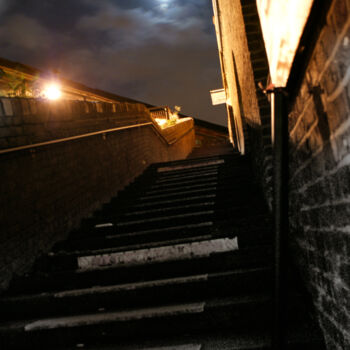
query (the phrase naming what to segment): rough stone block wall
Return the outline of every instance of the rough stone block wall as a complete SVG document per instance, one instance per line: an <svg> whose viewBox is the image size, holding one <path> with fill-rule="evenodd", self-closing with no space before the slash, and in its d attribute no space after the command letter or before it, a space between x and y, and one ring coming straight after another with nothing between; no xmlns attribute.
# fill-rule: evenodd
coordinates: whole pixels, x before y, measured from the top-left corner
<svg viewBox="0 0 350 350"><path fill-rule="evenodd" d="M5 289L14 274L23 274L29 269L36 257L49 250L54 243L66 237L70 230L78 225L81 219L89 215L102 204L114 196L144 170L151 163L185 158L194 146L193 119L188 120L165 130L164 134L151 123L144 126L96 135L69 141L7 153L0 154L1 169L0 176L0 291ZM80 122L79 114L76 121L67 122L64 134L58 132L53 135L65 136L88 131L97 130L117 125L118 116L105 114L102 123L97 122L92 129L93 120L89 121L90 126L74 129ZM123 124L132 124L137 120L152 122L143 107L127 106L118 106L125 111ZM5 118L18 118L23 120L26 116L22 109L9 114L9 104L13 102L7 99L2 101L2 110ZM33 123L35 130L31 136L33 141L43 141L48 135L34 134L38 130L45 129L45 121ZM3 136L8 143L8 138L16 137L12 129L14 125L7 122L1 128L4 135L9 128L12 136ZM69 117L62 113L56 116L57 124ZM64 105L72 110L78 105L75 101ZM96 112L94 104L84 104L92 109Z"/></svg>
<svg viewBox="0 0 350 350"><path fill-rule="evenodd" d="M291 215L290 220L291 228L290 232L293 252L311 294L318 313L318 318L324 333L328 349L350 349L350 1L337 0L333 3L328 13L327 21L320 34L295 103L289 116L290 140L290 180L291 196L290 201Z"/></svg>

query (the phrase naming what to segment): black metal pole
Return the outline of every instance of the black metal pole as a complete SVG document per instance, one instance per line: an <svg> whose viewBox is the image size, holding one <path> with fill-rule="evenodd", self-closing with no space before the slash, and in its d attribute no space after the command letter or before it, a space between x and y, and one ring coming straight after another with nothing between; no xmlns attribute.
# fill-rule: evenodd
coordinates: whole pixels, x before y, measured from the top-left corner
<svg viewBox="0 0 350 350"><path fill-rule="evenodd" d="M288 117L286 105L287 99L285 90L281 88L275 88L273 92L272 121L274 133L273 137L274 159L274 212L275 216L274 265L274 312L273 327L272 346L274 350L281 350L286 348L286 329L287 315L286 311L287 303L287 257L288 221L288 123Z"/></svg>

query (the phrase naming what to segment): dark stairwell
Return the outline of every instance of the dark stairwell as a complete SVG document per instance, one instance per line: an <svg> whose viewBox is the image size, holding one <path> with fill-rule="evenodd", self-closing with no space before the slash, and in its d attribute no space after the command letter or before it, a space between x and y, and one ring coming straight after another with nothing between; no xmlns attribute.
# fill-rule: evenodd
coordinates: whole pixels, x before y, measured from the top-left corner
<svg viewBox="0 0 350 350"><path fill-rule="evenodd" d="M5 295L0 299L1 319L0 329L1 349L160 349L164 350L227 349L270 349L270 332L272 320L272 259L273 253L271 219L259 190L253 183L248 156L241 156L230 148L220 146L202 151L195 150L186 160L151 165L147 170L115 198L105 205L90 218L83 221L79 230L72 232L66 241L58 243L48 255L38 260L30 274L14 281ZM288 349L323 349L322 338L310 319L307 306L297 279L290 277L288 307Z"/></svg>

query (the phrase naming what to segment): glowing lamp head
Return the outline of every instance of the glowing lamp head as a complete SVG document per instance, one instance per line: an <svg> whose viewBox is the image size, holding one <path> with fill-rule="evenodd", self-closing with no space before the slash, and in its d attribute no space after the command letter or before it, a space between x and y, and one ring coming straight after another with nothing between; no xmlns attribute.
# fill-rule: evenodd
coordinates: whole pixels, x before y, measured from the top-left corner
<svg viewBox="0 0 350 350"><path fill-rule="evenodd" d="M56 100L60 98L62 94L61 91L60 87L58 84L52 83L45 88L44 93L45 97L50 100Z"/></svg>

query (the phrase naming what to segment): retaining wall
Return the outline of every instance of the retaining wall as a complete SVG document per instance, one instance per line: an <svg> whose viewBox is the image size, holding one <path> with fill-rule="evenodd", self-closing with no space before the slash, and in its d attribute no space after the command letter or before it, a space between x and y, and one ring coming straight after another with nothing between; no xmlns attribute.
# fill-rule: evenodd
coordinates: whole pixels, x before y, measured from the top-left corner
<svg viewBox="0 0 350 350"><path fill-rule="evenodd" d="M93 211L114 196L144 170L150 163L185 158L194 146L193 120L189 118L181 123L163 130L159 129L152 121L146 108L140 104L121 103L113 105L75 101L50 102L46 101L14 99L1 99L0 110L0 138L3 148L0 152L1 170L0 175L0 290L4 290L15 273L19 275L28 271L36 258L51 248L56 242L65 238L69 232L78 225L82 218L89 216ZM57 140L85 133L91 133L124 126L134 126L123 130L108 131L85 137L57 142ZM1 152L26 144L29 148L6 153ZM52 140L57 143L37 146L29 145Z"/></svg>

